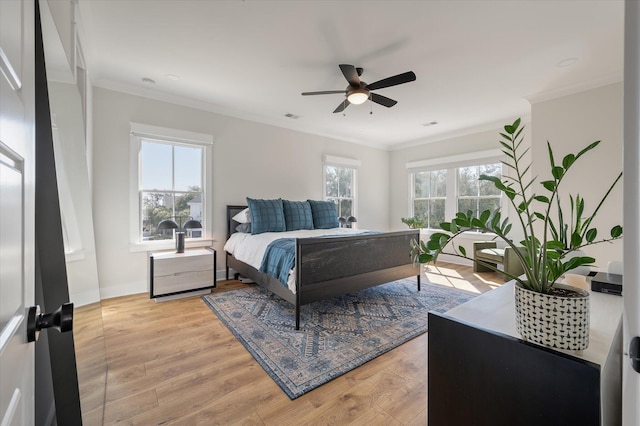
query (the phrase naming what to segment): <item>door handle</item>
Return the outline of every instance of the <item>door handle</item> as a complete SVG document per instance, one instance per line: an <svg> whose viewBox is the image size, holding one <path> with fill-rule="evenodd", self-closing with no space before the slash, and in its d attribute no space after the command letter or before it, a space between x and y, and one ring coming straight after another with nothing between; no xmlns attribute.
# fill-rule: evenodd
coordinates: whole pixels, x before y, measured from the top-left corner
<svg viewBox="0 0 640 426"><path fill-rule="evenodd" d="M43 329L48 328L54 328L62 333L73 330L73 303L63 303L55 312L48 314L42 314L39 305L36 305L29 308L27 320L27 342L33 342L37 340L39 336L39 332Z"/></svg>
<svg viewBox="0 0 640 426"><path fill-rule="evenodd" d="M636 372L640 373L640 336L635 336L637 337L632 338L630 342L629 350L629 354L628 354L631 359L632 367Z"/></svg>

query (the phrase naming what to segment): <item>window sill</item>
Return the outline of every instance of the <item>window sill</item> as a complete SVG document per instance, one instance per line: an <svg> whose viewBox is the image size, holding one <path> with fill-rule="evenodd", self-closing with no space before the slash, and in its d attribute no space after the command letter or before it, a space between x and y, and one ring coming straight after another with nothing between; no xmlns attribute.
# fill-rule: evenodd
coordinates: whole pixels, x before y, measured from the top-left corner
<svg viewBox="0 0 640 426"><path fill-rule="evenodd" d="M166 240L164 241L143 242L133 243L129 246L131 252L141 252L162 251L175 249L175 240ZM185 242L185 249L200 247L210 247L216 240L210 239L187 240Z"/></svg>

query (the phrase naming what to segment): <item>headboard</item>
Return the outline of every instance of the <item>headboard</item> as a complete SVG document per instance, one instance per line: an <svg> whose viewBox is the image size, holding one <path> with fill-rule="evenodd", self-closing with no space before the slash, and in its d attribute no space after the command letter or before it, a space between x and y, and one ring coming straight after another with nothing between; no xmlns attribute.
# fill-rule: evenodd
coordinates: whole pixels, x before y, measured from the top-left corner
<svg viewBox="0 0 640 426"><path fill-rule="evenodd" d="M236 232L236 228L240 223L232 219L236 214L247 208L247 205L227 205L227 239L234 233Z"/></svg>

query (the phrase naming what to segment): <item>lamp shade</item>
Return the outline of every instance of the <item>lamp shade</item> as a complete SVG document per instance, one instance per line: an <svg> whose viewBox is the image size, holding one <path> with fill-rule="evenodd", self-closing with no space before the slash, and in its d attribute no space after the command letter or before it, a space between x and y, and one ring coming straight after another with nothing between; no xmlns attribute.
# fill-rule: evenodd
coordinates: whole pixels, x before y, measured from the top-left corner
<svg viewBox="0 0 640 426"><path fill-rule="evenodd" d="M178 229L178 226L176 222L170 219L166 219L161 221L158 225L157 230L165 230Z"/></svg>
<svg viewBox="0 0 640 426"><path fill-rule="evenodd" d="M190 219L184 224L183 228L186 229L198 229L202 228L202 224L197 220L193 219Z"/></svg>

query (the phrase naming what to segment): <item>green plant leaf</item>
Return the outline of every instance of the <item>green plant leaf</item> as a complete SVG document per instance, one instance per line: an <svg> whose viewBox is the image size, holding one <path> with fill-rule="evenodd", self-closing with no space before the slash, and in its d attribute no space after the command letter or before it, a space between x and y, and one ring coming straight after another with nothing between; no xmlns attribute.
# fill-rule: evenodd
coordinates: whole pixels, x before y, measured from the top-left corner
<svg viewBox="0 0 640 426"><path fill-rule="evenodd" d="M537 201L548 204L550 201L548 197L540 195L532 197Z"/></svg>
<svg viewBox="0 0 640 426"><path fill-rule="evenodd" d="M549 249L551 249L563 251L564 249L565 248L563 243L559 241L555 240L549 240L551 241L547 241L546 247Z"/></svg>
<svg viewBox="0 0 640 426"><path fill-rule="evenodd" d="M585 256L581 256L577 257L573 257L566 262L562 264L563 268L562 274L563 273L584 265L590 265L595 263L595 259L591 257Z"/></svg>
<svg viewBox="0 0 640 426"><path fill-rule="evenodd" d="M431 262L434 258L434 256L428 253L422 253L418 255L418 259L417 257L419 263L427 263Z"/></svg>
<svg viewBox="0 0 640 426"><path fill-rule="evenodd" d="M504 128L506 132L510 135L513 135L514 131L515 133L515 128L513 126L509 125L505 125ZM507 138L509 138L508 136Z"/></svg>
<svg viewBox="0 0 640 426"><path fill-rule="evenodd" d="M450 232L451 232L451 229L450 222L441 222L440 224L440 228L445 231Z"/></svg>
<svg viewBox="0 0 640 426"><path fill-rule="evenodd" d="M491 211L489 210L484 210L480 215L479 220L484 224L485 222L486 224L489 219L491 215Z"/></svg>
<svg viewBox="0 0 640 426"><path fill-rule="evenodd" d="M597 229L593 228L592 228L588 230L585 235L586 240L590 243L594 241L597 235Z"/></svg>
<svg viewBox="0 0 640 426"><path fill-rule="evenodd" d="M553 151L549 142L550 141L547 141L548 153L550 161L551 168L553 168L555 167L555 163L553 153Z"/></svg>
<svg viewBox="0 0 640 426"><path fill-rule="evenodd" d="M544 220L546 216L544 214L537 212L533 212L534 216L542 220Z"/></svg>
<svg viewBox="0 0 640 426"><path fill-rule="evenodd" d="M553 175L555 179L559 180L563 176L564 172L565 171L563 167L557 166L556 166L552 168L552 175Z"/></svg>
<svg viewBox="0 0 640 426"><path fill-rule="evenodd" d="M559 253L556 251L548 251L547 254L547 258L552 260L557 261L559 258L560 260L560 253Z"/></svg>
<svg viewBox="0 0 640 426"><path fill-rule="evenodd" d="M615 225L611 230L611 237L614 238L618 238L622 235L623 231L623 230L622 226L618 225Z"/></svg>
<svg viewBox="0 0 640 426"><path fill-rule="evenodd" d="M542 181L541 183L544 187L546 189L549 191L553 192L555 190L556 186L556 185L555 181Z"/></svg>
<svg viewBox="0 0 640 426"><path fill-rule="evenodd" d="M477 228L483 228L484 226L484 222L477 218L473 218L471 222L472 227Z"/></svg>
<svg viewBox="0 0 640 426"><path fill-rule="evenodd" d="M581 245L582 243L582 236L576 232L574 232L571 236L571 247L577 247Z"/></svg>
<svg viewBox="0 0 640 426"><path fill-rule="evenodd" d="M499 141L499 142L507 151L512 152L512 148L511 145L503 141ZM505 137L507 136L505 135L501 135Z"/></svg>
<svg viewBox="0 0 640 426"><path fill-rule="evenodd" d="M503 192L510 200L514 200L517 194L515 190L513 188L509 187L507 187Z"/></svg>
<svg viewBox="0 0 640 426"><path fill-rule="evenodd" d="M511 232L512 225L513 224L509 223L504 227L503 234L505 235L509 234L510 230Z"/></svg>
<svg viewBox="0 0 640 426"><path fill-rule="evenodd" d="M514 139L517 139L520 135L524 129L524 126L518 130L514 135ZM518 125L520 124L518 121Z"/></svg>
<svg viewBox="0 0 640 426"><path fill-rule="evenodd" d="M431 239L426 243L427 250L430 251L436 251L441 249L442 247L439 240L435 240Z"/></svg>
<svg viewBox="0 0 640 426"><path fill-rule="evenodd" d="M460 252L461 252L463 256L466 256L466 250L461 244L458 248Z"/></svg>
<svg viewBox="0 0 640 426"><path fill-rule="evenodd" d="M444 241L448 241L450 238L451 237L447 234L439 232L435 232L430 236L429 240L438 242L441 246L443 245L439 243L444 240Z"/></svg>
<svg viewBox="0 0 640 426"><path fill-rule="evenodd" d="M582 150L576 155L576 159L578 158L587 152L591 150L597 146L602 141L598 140L590 144Z"/></svg>
<svg viewBox="0 0 640 426"><path fill-rule="evenodd" d="M562 165L567 171L571 165L575 162L576 158L576 156L572 154L568 154L563 158Z"/></svg>

